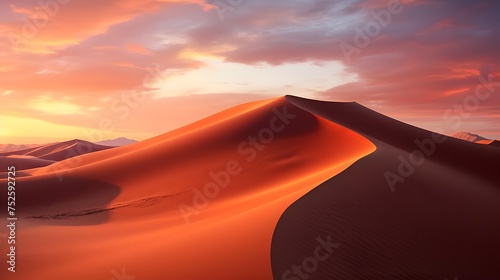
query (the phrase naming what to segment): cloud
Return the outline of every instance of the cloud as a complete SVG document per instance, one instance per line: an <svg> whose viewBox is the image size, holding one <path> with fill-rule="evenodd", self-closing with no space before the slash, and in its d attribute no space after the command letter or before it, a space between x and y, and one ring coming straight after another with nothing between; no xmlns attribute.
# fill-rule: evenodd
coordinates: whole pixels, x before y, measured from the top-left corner
<svg viewBox="0 0 500 280"><path fill-rule="evenodd" d="M158 83L147 89L148 100L155 102L145 102L133 117L119 125L123 131L139 130L149 133L160 133L157 123L139 125L156 114L165 113L158 106L166 106L179 115L164 128L168 129L195 119L169 105L186 106L187 110L203 112L200 117L225 107L216 105L220 92L234 104L262 96L280 95L288 89L298 95L336 101L356 101L393 117L428 128L449 125L442 120L443 112L464 101L480 83L479 77L500 77L500 58L498 52L500 24L497 19L500 3L492 1L447 0L441 1L416 0L410 1L401 0L402 13L391 15L390 23L380 28L380 33L348 60L339 46L343 42L355 45L356 28L363 30L368 23L376 21L374 14L384 10L392 0L358 0L340 1L318 0L280 0L276 1L248 0L224 15L224 21L220 21L213 6L202 0L177 1L129 0L71 0L55 9L46 25L37 27L35 35L23 41L17 52L12 48L10 35L22 35L24 29L46 9L32 1L21 0L4 2L0 11L0 66L0 111L19 117L37 118L62 125L96 126L96 121L108 112L111 100L142 85L149 68L159 66ZM493 94L463 125L473 131L486 131L490 137L500 138L500 132L493 132L500 115L500 94ZM307 72L304 76L312 76L312 66L325 71L317 80L308 79L304 87L299 87L296 72L285 69L297 67ZM176 86L167 83L172 76L178 76L187 87L174 91L168 90ZM270 68L281 71L281 76L267 75ZM55 112L75 113L62 119ZM60 0L45 0L40 3L53 3ZM341 65L334 71L327 65ZM255 79L240 78L246 73ZM195 92L194 97L180 96ZM40 98L48 98L43 105ZM318 86L308 85L313 80Z"/></svg>

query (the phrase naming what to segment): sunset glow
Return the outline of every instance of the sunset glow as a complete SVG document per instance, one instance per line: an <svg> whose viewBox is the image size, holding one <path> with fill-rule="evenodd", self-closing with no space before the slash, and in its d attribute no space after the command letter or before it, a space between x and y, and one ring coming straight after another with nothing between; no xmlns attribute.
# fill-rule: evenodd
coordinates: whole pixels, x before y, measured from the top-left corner
<svg viewBox="0 0 500 280"><path fill-rule="evenodd" d="M328 1L245 1L227 11L201 0L175 1L112 0L108 1L61 0L41 1L2 1L0 12L0 142L35 143L51 140L85 139L80 128L98 129L102 119L113 118L115 129L104 133L110 137L117 135L144 139L163 133L242 102L280 96L288 94L331 101L355 101L380 112L424 128L443 132L470 131L498 139L498 116L500 112L499 77L498 35L500 26L496 20L499 4L493 1ZM443 117L446 111L465 101L485 80L490 84L487 89L491 94L459 126ZM141 100L124 101L127 94L141 90ZM186 100L199 101L185 113L178 109L187 104ZM42 124L44 133L34 133Z"/></svg>

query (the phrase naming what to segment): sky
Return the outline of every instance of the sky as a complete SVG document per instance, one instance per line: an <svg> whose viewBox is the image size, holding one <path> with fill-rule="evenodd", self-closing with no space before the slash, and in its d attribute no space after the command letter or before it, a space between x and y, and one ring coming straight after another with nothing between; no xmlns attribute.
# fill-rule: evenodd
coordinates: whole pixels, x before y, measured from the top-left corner
<svg viewBox="0 0 500 280"><path fill-rule="evenodd" d="M264 0L1 0L0 5L0 143L43 143L76 139L99 141L123 136L141 140L164 133L237 104L291 94L308 98L331 101L354 101L379 112L419 127L448 134L460 131L468 131L500 140L500 35L500 1L428 0Z"/></svg>

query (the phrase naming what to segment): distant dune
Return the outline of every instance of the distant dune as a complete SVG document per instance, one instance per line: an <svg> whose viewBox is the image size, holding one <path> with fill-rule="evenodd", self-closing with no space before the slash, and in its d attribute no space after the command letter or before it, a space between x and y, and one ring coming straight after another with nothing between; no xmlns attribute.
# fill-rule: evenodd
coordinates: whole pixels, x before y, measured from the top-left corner
<svg viewBox="0 0 500 280"><path fill-rule="evenodd" d="M500 147L500 141L496 140L493 141L488 145L496 147Z"/></svg>
<svg viewBox="0 0 500 280"><path fill-rule="evenodd" d="M123 146L131 144L138 142L138 141L130 139L124 137L120 137L120 138L105 140L106 141L95 142L95 144L106 146L110 146L114 147Z"/></svg>
<svg viewBox="0 0 500 280"><path fill-rule="evenodd" d="M476 134L475 134L468 132L457 132L450 136L471 142L472 142L489 141L490 139L485 138Z"/></svg>
<svg viewBox="0 0 500 280"><path fill-rule="evenodd" d="M22 244L18 248L18 271L8 279L110 279L124 271L137 279L236 279L243 280L292 279L454 279L497 279L499 275L500 225L498 221L500 210L499 173L500 149L484 145L473 145L457 139L443 136L437 138L429 132L386 117L355 103L320 102L289 96L236 106L177 130L134 144L87 153L76 160L69 158L45 167L27 170L17 176L18 211ZM37 156L52 157L70 146L84 143L77 142L36 152ZM394 172L391 185L387 181L386 172ZM6 192L0 192L0 200L6 201ZM25 153L34 156L35 149ZM422 156L412 152L420 149ZM327 246L335 242L334 250Z"/></svg>
<svg viewBox="0 0 500 280"><path fill-rule="evenodd" d="M8 166L14 165L17 170L23 170L30 169L47 166L55 162L56 161L50 160L40 159L36 157L11 155L12 156L0 156L0 169L3 173L7 170Z"/></svg>
<svg viewBox="0 0 500 280"><path fill-rule="evenodd" d="M26 149L0 153L0 156L22 155L36 157L36 158L54 161L59 161L71 158L75 156L81 155L98 151L105 150L111 148L111 147L94 144L86 141L80 140L73 140L69 141L44 145Z"/></svg>
<svg viewBox="0 0 500 280"><path fill-rule="evenodd" d="M491 145L489 146L499 147L499 141L495 140L488 139L478 135L468 132L459 132L452 135L451 134L452 137L471 142L478 144Z"/></svg>

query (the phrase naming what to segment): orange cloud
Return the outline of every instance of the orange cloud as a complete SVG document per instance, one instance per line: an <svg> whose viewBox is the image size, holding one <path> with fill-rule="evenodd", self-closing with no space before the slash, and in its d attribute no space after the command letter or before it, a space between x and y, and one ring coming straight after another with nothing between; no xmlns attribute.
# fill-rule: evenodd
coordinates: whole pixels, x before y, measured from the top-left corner
<svg viewBox="0 0 500 280"><path fill-rule="evenodd" d="M138 16L156 12L166 5L189 3L194 3L205 7L206 5L202 0L195 0L178 1L170 0L157 1L149 0L117 0L101 1L95 0L49 1L34 2L25 0L16 2L16 5L10 5L13 12L22 16L16 19L14 24L10 24L7 31L10 35L9 39L17 46L18 51L37 53L49 53L55 49L78 43L88 38L107 32L110 27L130 20Z"/></svg>
<svg viewBox="0 0 500 280"><path fill-rule="evenodd" d="M151 54L151 52L142 45L141 44L137 44L129 43L130 44L126 44L125 46L127 50L127 51L140 54Z"/></svg>

